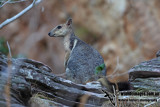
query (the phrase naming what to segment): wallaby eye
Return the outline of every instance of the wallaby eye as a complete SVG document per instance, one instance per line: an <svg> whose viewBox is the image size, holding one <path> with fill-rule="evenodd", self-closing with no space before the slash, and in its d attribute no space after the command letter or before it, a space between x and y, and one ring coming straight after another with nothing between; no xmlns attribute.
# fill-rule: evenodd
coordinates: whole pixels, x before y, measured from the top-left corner
<svg viewBox="0 0 160 107"><path fill-rule="evenodd" d="M61 26L57 26L58 29L61 29L63 27Z"/></svg>

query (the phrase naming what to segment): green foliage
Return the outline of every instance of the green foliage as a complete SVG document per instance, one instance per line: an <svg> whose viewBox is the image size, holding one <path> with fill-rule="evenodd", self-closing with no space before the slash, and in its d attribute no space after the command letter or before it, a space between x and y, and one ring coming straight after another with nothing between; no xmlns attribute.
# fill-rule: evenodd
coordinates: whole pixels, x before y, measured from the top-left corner
<svg viewBox="0 0 160 107"><path fill-rule="evenodd" d="M0 38L0 52L6 55L8 55L9 51L7 47L5 38L1 37Z"/></svg>
<svg viewBox="0 0 160 107"><path fill-rule="evenodd" d="M95 68L95 74L97 74L101 73L104 68L105 68L105 64L102 64L98 66Z"/></svg>
<svg viewBox="0 0 160 107"><path fill-rule="evenodd" d="M0 1L0 5L1 7L3 3Z"/></svg>

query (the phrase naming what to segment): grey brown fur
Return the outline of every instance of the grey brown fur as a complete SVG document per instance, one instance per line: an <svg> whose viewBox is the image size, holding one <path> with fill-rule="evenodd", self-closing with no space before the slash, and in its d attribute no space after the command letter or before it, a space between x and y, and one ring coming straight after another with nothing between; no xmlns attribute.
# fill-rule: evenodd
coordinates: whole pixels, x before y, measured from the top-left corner
<svg viewBox="0 0 160 107"><path fill-rule="evenodd" d="M66 78L76 83L80 83L84 84L89 81L96 80L100 77L106 75L106 68L103 69L103 71L97 74L95 72L95 68L100 65L105 63L102 57L97 50L93 48L81 40L76 36L75 36L74 32L72 28L72 19L69 19L65 24L61 24L49 32L49 36L60 37L64 37L64 44L66 52L65 62L66 74ZM60 26L62 27L59 27Z"/></svg>

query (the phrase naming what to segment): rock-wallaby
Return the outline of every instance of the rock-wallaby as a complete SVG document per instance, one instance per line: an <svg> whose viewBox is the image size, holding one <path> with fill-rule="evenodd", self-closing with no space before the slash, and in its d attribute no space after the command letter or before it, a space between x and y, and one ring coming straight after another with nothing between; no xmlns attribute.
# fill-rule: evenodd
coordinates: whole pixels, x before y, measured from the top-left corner
<svg viewBox="0 0 160 107"><path fill-rule="evenodd" d="M84 84L89 81L98 80L99 77L107 75L106 74L106 69L105 65L104 68L99 73L95 73L96 67L101 65L104 64L104 61L102 57L98 51L78 38L79 37L75 36L72 26L72 19L68 19L66 23L65 24L61 24L52 29L48 34L51 37L64 37L64 41L65 53L66 51L64 66L65 64L66 74L66 78L76 83L80 83Z"/></svg>

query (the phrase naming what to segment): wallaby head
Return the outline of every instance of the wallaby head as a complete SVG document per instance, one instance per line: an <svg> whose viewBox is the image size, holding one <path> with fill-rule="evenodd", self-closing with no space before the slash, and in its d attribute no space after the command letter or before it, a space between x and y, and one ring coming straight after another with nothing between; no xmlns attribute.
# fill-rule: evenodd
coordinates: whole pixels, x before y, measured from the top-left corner
<svg viewBox="0 0 160 107"><path fill-rule="evenodd" d="M61 24L52 29L48 34L50 37L63 37L67 35L72 32L72 20L70 17L70 20L69 18L65 24Z"/></svg>

